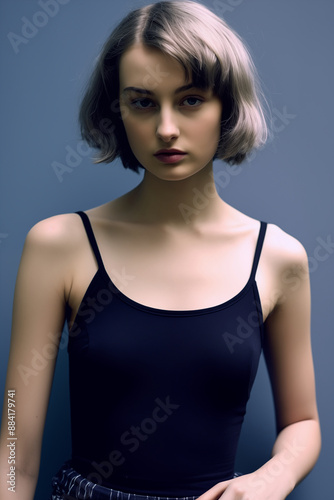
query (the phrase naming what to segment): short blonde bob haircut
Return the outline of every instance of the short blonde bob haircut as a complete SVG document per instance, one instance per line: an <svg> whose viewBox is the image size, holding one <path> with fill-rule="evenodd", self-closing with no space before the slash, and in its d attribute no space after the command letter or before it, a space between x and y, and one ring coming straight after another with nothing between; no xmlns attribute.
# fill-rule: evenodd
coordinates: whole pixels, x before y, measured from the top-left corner
<svg viewBox="0 0 334 500"><path fill-rule="evenodd" d="M132 11L121 21L108 38L98 59L81 104L79 119L82 137L91 146L99 150L99 156L94 163L110 162L119 156L125 167L138 172L141 166L130 148L120 114L119 97L119 62L122 55L128 48L138 43L158 49L176 59L184 67L186 81L192 79L196 88L213 89L214 94L220 98L223 104L220 141L214 157L225 161L230 164L240 164L252 149L262 146L267 138L267 128L262 105L262 96L255 67L247 49L237 34L222 20L207 8L195 1L182 1L161 1Z"/></svg>

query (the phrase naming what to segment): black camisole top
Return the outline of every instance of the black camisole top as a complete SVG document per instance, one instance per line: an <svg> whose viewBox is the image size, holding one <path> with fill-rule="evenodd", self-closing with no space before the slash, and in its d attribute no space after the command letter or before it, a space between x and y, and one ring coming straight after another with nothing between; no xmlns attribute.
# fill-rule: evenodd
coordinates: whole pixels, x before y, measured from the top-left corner
<svg viewBox="0 0 334 500"><path fill-rule="evenodd" d="M261 222L251 273L245 286L236 296L219 305L195 310L164 310L143 305L129 298L116 288L106 272L87 214L79 212L98 265L98 269L87 289L69 334L68 348L69 360L72 449L71 466L91 481L116 490L144 495L183 496L198 496L219 482L233 477L237 446L247 403L257 370L262 347L263 321L259 295L255 277L266 229L266 223Z"/></svg>

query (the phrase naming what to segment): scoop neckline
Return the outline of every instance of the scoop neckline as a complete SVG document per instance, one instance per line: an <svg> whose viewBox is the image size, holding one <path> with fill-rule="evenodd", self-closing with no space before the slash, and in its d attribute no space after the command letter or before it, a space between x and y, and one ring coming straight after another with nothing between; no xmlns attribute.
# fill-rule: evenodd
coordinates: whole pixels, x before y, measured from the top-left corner
<svg viewBox="0 0 334 500"><path fill-rule="evenodd" d="M208 314L228 307L236 302L247 292L249 287L254 283L256 286L256 281L251 272L251 274L243 288L239 292L229 299L221 303L203 308L191 309L182 309L178 310L172 309L165 309L153 307L139 302L131 298L122 292L115 284L109 275L104 266L97 270L96 274L93 279L101 272L112 287L112 292L116 294L122 301L137 309L139 309L149 313L170 316L186 316Z"/></svg>

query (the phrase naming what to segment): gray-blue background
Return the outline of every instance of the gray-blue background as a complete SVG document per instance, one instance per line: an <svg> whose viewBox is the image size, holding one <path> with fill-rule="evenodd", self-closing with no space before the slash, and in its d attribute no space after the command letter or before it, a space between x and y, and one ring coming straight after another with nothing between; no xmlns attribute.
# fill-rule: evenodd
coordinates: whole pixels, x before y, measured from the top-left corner
<svg viewBox="0 0 334 500"><path fill-rule="evenodd" d="M220 195L234 206L254 217L275 223L304 243L310 258L313 305L312 318L313 343L320 413L323 432L323 450L317 466L289 498L303 500L333 499L332 474L334 462L333 417L333 295L334 260L333 249L323 250L321 261L316 250L320 240L334 239L333 216L333 186L334 174L332 165L333 129L333 23L334 5L331 0L204 0L203 3L225 18L246 40L255 59L274 118L274 139L234 176L230 176L220 188ZM136 185L142 177L123 169L120 163L96 166L92 164L88 151L80 141L77 124L77 111L82 89L103 41L117 21L131 9L147 3L133 0L63 0L56 15L39 15L43 10L37 0L0 0L1 53L1 189L0 193L1 319L0 389L2 395L9 347L12 300L16 275L25 236L30 227L38 221L54 214L88 209L120 195ZM66 348L59 351L55 378L45 430L39 483L36 495L37 500L49 498L51 476L70 454L70 439ZM247 471L257 467L268 459L274 436L273 409L266 369L261 363L243 430L238 457L238 470ZM23 17L39 25L36 32L28 32L15 49L6 35L11 32L22 37ZM69 171L57 177L53 162L63 163ZM96 424L98 433L100 404L96 400ZM216 173L225 169L224 163L216 162Z"/></svg>

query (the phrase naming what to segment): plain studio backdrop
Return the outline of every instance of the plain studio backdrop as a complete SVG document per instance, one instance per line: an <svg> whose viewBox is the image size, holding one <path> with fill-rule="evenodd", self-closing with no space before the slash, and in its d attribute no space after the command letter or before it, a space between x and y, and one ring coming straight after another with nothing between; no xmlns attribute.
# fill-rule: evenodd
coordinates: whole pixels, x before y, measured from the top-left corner
<svg viewBox="0 0 334 500"><path fill-rule="evenodd" d="M333 196L334 176L332 154L333 138L333 27L334 3L330 0L206 0L201 2L224 18L245 40L255 60L272 113L273 139L242 166L230 171L222 161L215 161L215 172L220 195L229 203L253 217L275 223L301 241L309 255L312 292L312 335L319 406L323 435L322 453L314 470L289 497L294 500L334 499L332 478L334 458L333 420L333 337L334 257ZM117 22L130 10L148 3L141 0L13 0L0 0L1 49L1 194L0 248L1 264L1 310L0 387L3 394L9 346L12 304L16 274L25 237L30 227L40 220L56 214L88 209L119 196L139 183L142 175L124 169L119 161L110 164L94 165L91 159L93 153L80 139L77 121L78 108L83 89L103 42ZM70 455L70 426L67 355L65 343L61 342L45 431L36 500L45 500L50 493L51 477ZM265 365L262 359L252 393L241 437L236 469L248 473L269 458L275 434L273 404ZM32 370L43 370L43 359L32 353ZM99 437L99 401L95 401L96 411L96 432Z"/></svg>

